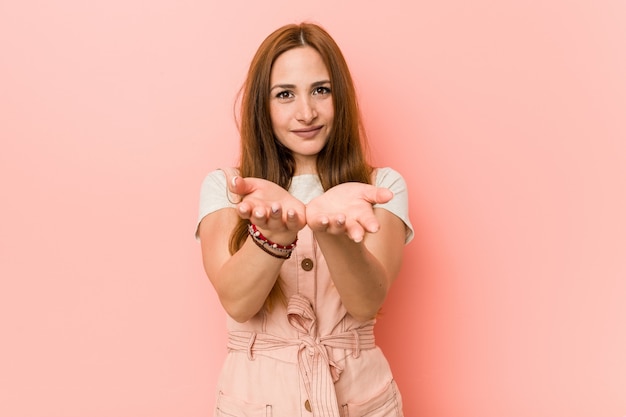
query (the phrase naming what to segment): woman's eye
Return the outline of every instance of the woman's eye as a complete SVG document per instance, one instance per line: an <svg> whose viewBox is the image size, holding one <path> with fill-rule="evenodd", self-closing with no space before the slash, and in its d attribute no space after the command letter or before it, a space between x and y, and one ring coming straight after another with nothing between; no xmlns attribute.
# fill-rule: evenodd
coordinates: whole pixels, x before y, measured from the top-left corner
<svg viewBox="0 0 626 417"><path fill-rule="evenodd" d="M314 95L323 95L330 94L331 92L330 88L326 87L317 87L313 92Z"/></svg>
<svg viewBox="0 0 626 417"><path fill-rule="evenodd" d="M293 98L293 94L291 92L287 91L280 91L276 96L276 98L281 99L288 99Z"/></svg>

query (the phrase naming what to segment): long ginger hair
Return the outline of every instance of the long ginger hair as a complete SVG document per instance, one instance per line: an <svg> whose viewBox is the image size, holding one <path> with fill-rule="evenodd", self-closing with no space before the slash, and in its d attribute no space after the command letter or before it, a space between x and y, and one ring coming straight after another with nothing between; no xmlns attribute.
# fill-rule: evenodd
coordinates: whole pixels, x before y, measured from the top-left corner
<svg viewBox="0 0 626 417"><path fill-rule="evenodd" d="M372 170L366 158L366 138L362 125L354 85L346 62L338 46L329 34L320 26L309 23L285 25L272 33L261 44L252 60L246 80L240 92L240 108L239 127L241 141L239 173L243 177L254 177L266 179L288 189L295 171L295 161L291 151L280 143L274 135L270 115L270 77L273 64L282 53L295 48L307 46L316 50L321 56L330 76L334 115L328 142L317 156L317 172L324 190L345 182L369 183ZM246 240L248 220L240 219L230 236L230 253L236 252ZM280 298L282 294L278 280L267 300L270 309L273 301Z"/></svg>

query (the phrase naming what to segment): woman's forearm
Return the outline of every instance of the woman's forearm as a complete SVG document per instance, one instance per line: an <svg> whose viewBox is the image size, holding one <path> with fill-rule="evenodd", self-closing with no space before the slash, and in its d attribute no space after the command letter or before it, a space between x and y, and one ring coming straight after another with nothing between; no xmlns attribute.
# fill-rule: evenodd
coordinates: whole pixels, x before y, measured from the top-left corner
<svg viewBox="0 0 626 417"><path fill-rule="evenodd" d="M374 318L385 300L390 285L391 279L381 262L374 256L363 242L357 244L345 235L333 235L325 233L316 233L315 236L319 246L325 257L331 276L344 305L348 312L357 320L364 321Z"/></svg>
<svg viewBox="0 0 626 417"><path fill-rule="evenodd" d="M284 260L271 256L259 249L249 236L243 246L226 261L213 280L220 300L226 311L233 319L239 322L247 321L259 312L263 306L271 290L275 283Z"/></svg>

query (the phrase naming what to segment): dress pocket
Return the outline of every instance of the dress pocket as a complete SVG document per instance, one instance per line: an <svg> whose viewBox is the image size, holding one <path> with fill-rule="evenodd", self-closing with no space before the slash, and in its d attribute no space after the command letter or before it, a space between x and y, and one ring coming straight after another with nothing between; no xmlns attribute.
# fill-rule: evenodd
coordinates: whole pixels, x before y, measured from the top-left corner
<svg viewBox="0 0 626 417"><path fill-rule="evenodd" d="M400 393L397 388L395 381L391 380L380 392L367 401L359 403L347 403L342 406L343 417L402 417L402 401Z"/></svg>
<svg viewBox="0 0 626 417"><path fill-rule="evenodd" d="M215 417L272 417L272 405L255 404L231 397L219 392L217 402L215 413Z"/></svg>

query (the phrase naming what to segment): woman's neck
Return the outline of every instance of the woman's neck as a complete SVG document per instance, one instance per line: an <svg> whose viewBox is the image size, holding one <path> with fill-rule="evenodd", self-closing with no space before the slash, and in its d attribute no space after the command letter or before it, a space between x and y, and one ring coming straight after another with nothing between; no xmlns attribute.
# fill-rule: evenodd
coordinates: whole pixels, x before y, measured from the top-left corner
<svg viewBox="0 0 626 417"><path fill-rule="evenodd" d="M303 175L317 175L317 168L316 161L296 161L296 165L294 173L294 176Z"/></svg>

